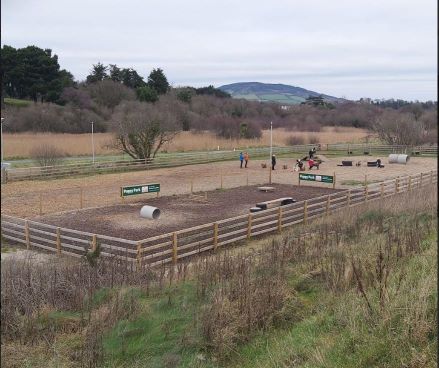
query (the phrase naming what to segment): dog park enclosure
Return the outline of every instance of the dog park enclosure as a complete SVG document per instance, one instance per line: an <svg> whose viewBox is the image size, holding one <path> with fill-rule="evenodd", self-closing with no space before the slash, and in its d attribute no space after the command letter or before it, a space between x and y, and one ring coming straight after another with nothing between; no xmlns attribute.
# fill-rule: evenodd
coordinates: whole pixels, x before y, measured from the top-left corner
<svg viewBox="0 0 439 368"><path fill-rule="evenodd" d="M86 252L94 250L99 244L102 256L113 257L126 261L133 267L151 266L164 263L174 262L199 253L216 249L225 245L252 238L259 235L277 232L292 225L301 223L305 224L312 219L328 215L332 212L371 201L389 197L437 183L437 170L411 176L407 176L368 185L363 187L340 191L336 193L298 202L277 208L265 210L257 213L238 216L139 240L130 240L64 228L10 216L2 215L1 228L3 238L23 244L28 248L33 247L81 258Z"/></svg>

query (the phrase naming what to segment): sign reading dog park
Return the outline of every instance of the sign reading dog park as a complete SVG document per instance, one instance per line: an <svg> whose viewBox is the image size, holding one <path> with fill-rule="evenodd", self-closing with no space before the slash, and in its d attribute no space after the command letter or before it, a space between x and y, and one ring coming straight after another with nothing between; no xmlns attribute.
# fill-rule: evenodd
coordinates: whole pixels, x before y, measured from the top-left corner
<svg viewBox="0 0 439 368"><path fill-rule="evenodd" d="M299 182L300 180L309 181L314 181L326 183L334 183L334 176L324 175L307 174L303 173L299 173Z"/></svg>
<svg viewBox="0 0 439 368"><path fill-rule="evenodd" d="M144 184L128 186L122 186L121 189L121 197L123 197L141 194L150 193L156 193L160 192L160 184L156 183L152 183L154 184Z"/></svg>

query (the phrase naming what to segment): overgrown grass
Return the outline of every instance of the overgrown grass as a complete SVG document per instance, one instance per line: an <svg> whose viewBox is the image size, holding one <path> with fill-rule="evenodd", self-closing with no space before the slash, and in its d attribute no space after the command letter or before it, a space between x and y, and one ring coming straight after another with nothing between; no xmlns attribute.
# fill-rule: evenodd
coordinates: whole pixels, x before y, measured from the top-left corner
<svg viewBox="0 0 439 368"><path fill-rule="evenodd" d="M437 343L436 289L437 250L436 199L428 188L422 192L414 192L363 207L316 222L303 229L314 234L304 237L295 231L267 240L266 246L202 257L189 265L131 273L99 260L94 268L87 264L69 267L69 277L61 276L63 268L34 267L32 271L18 267L2 267L2 358L15 362L9 366L66 367L78 365L112 367L381 367L425 367L435 365ZM61 289L54 288L53 277L60 276ZM32 296L32 308L25 308L23 302ZM16 288L23 282L30 287Z"/></svg>

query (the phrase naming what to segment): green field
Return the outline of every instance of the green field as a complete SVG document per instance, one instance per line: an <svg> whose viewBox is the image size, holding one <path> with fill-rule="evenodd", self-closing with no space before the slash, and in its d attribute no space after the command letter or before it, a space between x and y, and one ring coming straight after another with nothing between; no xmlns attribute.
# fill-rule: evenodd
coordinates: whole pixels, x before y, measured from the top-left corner
<svg viewBox="0 0 439 368"><path fill-rule="evenodd" d="M17 107L24 107L29 106L32 102L33 101L25 100L10 98L4 98L4 102L6 106L7 105Z"/></svg>

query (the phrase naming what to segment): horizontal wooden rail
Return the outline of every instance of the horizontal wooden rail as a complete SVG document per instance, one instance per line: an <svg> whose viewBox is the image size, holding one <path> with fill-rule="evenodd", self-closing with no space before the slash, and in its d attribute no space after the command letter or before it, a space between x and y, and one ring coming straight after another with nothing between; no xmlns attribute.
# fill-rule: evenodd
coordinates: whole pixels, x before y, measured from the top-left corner
<svg viewBox="0 0 439 368"><path fill-rule="evenodd" d="M437 170L424 173L412 175L370 184L362 188L356 188L282 206L282 212L277 208L263 211L249 215L242 215L165 234L137 241L63 228L30 220L26 220L7 215L1 215L1 232L3 237L24 245L78 257L93 249L93 242L100 244L102 248L101 254L105 257L114 257L129 263L138 262L151 266L168 263L223 246L264 234L273 233L281 229L335 212L350 207L392 196L429 185L437 183Z"/></svg>
<svg viewBox="0 0 439 368"><path fill-rule="evenodd" d="M236 159L237 151L208 151L206 152L178 153L174 154L163 154L158 156L153 159L143 160L113 160L93 162L85 162L69 163L57 166L12 168L7 170L7 181L43 179L54 179L62 177L74 175L95 174L103 172L152 169L197 164ZM370 154L375 153L413 153L437 155L438 150L437 145L433 146L411 146L389 145L349 144L320 144L320 151L345 152L349 151L363 153L367 150ZM274 154L284 154L308 152L309 149L319 145L313 144L284 147L273 147ZM266 156L270 151L270 147L248 148L249 155L255 158Z"/></svg>

